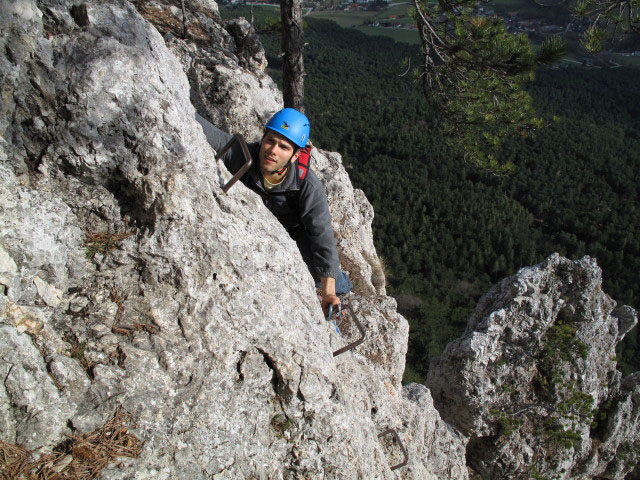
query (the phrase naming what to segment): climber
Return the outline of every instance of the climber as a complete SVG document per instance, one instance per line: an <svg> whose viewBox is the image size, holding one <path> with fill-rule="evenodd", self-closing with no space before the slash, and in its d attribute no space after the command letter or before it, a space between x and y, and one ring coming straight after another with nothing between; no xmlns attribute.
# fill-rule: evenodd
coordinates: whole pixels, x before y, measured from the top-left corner
<svg viewBox="0 0 640 480"><path fill-rule="evenodd" d="M248 145L254 160L253 165L240 180L249 188L260 195L265 205L280 222L295 241L321 295L322 310L327 314L329 305L337 306L341 303L340 297L352 291L352 283L340 267L325 190L320 180L307 166L309 151L307 145L311 126L306 116L294 109L286 108L276 113L266 124L264 133L260 142ZM228 143L232 136L220 130L196 113L196 119L201 125L208 141L214 150L218 151ZM236 143L222 158L229 171L235 174L245 162L241 149Z"/></svg>

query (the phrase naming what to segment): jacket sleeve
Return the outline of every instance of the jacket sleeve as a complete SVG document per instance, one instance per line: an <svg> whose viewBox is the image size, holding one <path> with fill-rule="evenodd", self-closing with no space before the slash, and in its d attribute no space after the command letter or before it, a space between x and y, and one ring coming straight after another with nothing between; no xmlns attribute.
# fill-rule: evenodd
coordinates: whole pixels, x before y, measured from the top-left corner
<svg viewBox="0 0 640 480"><path fill-rule="evenodd" d="M195 118L201 125L208 142L213 149L218 153L233 137L233 136L219 129L197 113L196 112ZM222 159L225 165L233 175L244 165L245 159L239 144L235 143L230 150L226 152Z"/></svg>
<svg viewBox="0 0 640 480"><path fill-rule="evenodd" d="M331 222L331 218L324 186L313 172L309 171L300 192L300 218L304 226L310 242L310 247L314 266L319 276L337 278L340 271L339 259Z"/></svg>

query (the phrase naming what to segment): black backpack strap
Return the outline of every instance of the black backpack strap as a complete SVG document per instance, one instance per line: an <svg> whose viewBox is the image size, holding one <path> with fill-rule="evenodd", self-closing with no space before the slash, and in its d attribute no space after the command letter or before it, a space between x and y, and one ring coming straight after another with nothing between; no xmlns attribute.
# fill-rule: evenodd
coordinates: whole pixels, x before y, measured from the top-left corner
<svg viewBox="0 0 640 480"><path fill-rule="evenodd" d="M300 190L293 190L291 191L284 192L285 199L287 204L292 212L296 212L298 214L300 210L299 202L300 194Z"/></svg>

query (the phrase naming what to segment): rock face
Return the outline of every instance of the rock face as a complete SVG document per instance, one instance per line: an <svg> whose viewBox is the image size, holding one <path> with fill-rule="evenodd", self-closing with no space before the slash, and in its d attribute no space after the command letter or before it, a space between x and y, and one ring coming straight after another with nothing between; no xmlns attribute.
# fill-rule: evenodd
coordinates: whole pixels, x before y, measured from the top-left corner
<svg viewBox="0 0 640 480"><path fill-rule="evenodd" d="M259 141L263 126L273 113L282 107L282 99L275 84L265 72L267 63L264 50L250 24L244 18L221 23L216 2L186 2L187 7L185 11L186 33L179 1L157 0L150 2L141 0L134 2L143 16L158 28L159 32L163 34L169 49L178 57L191 84L191 101L200 114L225 131L243 134L248 141Z"/></svg>
<svg viewBox="0 0 640 480"><path fill-rule="evenodd" d="M635 312L629 307L616 308L615 303L601 290L601 272L594 260L587 257L575 262L553 255L540 265L525 269L498 284L481 300L464 336L448 345L443 355L431 368L428 381L437 407L443 416L468 436L467 458L471 466L484 478L531 478L537 475L543 478L622 478L630 471L640 455L640 386L637 373L621 381L615 360L615 346L638 321Z"/></svg>
<svg viewBox="0 0 640 480"><path fill-rule="evenodd" d="M352 188L337 154L315 152L313 163L327 185L343 259L357 286L348 302L366 330L366 342L335 359L331 353L359 336L348 319L339 337L322 316L310 276L292 240L254 194L238 184L225 196L220 186L230 175L217 163L195 118L194 105L225 129L242 122L249 138L259 137L258 125L282 103L273 84L260 70L260 54L250 42L237 45L247 25L236 21L227 32L204 2L189 4L190 34L207 31L209 48L202 38L187 40L162 34L144 16L173 25L177 5L147 3L140 11L125 1L72 2L15 0L0 5L2 100L0 155L0 305L1 439L43 455L62 443L67 435L96 430L121 406L137 420L132 432L145 442L141 455L104 469L102 478L172 479L225 478L396 478L389 468L403 459L399 446L377 434L394 427L409 451L409 463L399 475L409 478L467 478L463 439L442 422L425 387L403 395L401 383L408 330L407 321L396 313L394 300L384 295L384 280L371 237L372 210L362 193ZM447 452L431 449L434 437L447 444ZM224 93L221 104L206 84Z"/></svg>
<svg viewBox="0 0 640 480"><path fill-rule="evenodd" d="M501 284L483 301L464 338L450 347L430 378L436 395L423 385L401 386L409 326L385 291L384 275L371 236L372 209L361 191L353 189L338 154L314 150L312 164L326 186L342 263L356 285L348 301L366 331L365 342L337 358L331 353L359 337L352 318L345 319L339 336L322 317L310 276L292 240L254 194L238 184L225 196L220 187L231 176L215 158L194 116L196 110L222 128L257 139L264 120L281 106L281 96L265 72L264 52L245 21L221 23L216 4L211 0L186 1L184 20L180 2L9 0L0 3L0 370L0 441L24 446L39 456L51 451L71 435L94 431L122 407L137 421L130 431L145 442L139 457L111 463L100 476L106 479L295 478L468 479L467 460L486 478L507 478L528 458L544 472L558 471L555 457L524 427L508 437L499 416L512 417L506 398L525 409L540 396L541 400L527 411L543 417L546 406L572 393L554 383L555 366L526 360L553 346L554 325L565 325L555 336L569 335L569 358L557 353L563 382L592 399L599 424L589 429L578 406L557 422L584 435L565 449L572 478L588 478L589 472L620 479L637 454L638 377L618 378L612 356L615 343L636 320L632 309L613 310L613 302L599 290L599 271L589 259L575 264L556 257ZM391 435L377 436L392 427L408 451L408 465L392 471L405 457ZM59 471L79 462L72 451Z"/></svg>

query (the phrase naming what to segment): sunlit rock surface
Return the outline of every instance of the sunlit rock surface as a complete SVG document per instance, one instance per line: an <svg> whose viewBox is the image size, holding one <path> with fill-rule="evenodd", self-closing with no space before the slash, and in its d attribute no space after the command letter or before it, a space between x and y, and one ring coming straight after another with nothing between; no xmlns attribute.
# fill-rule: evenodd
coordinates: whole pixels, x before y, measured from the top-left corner
<svg viewBox="0 0 640 480"><path fill-rule="evenodd" d="M215 158L194 116L196 110L221 128L257 141L264 121L282 105L280 94L266 73L264 51L246 21L220 22L217 4L210 0L185 1L184 20L180 2L10 0L0 3L0 374L0 439L43 454L73 435L97 429L121 406L137 421L130 431L145 442L140 456L109 464L100 478L173 479L226 478L467 479L469 466L484 478L530 478L531 468L563 478L623 478L638 454L638 373L622 380L615 370L614 346L637 320L633 309L618 307L600 289L600 271L590 258L574 262L555 256L500 283L481 301L464 337L450 345L432 371L429 388L414 384L401 387L409 326L386 293L383 269L374 247L371 226L374 212L361 191L352 188L339 154L314 150L311 164L326 186L342 265L355 284L347 300L367 333L363 343L337 358L332 353L361 336L349 316L340 324L341 336L323 318L310 276L293 242L255 195L239 183L225 196L220 187L231 176ZM557 443L553 452L547 437L534 435L534 420L561 408L564 416L548 429ZM408 465L392 471L405 455L386 430L394 428L408 453Z"/></svg>
<svg viewBox="0 0 640 480"><path fill-rule="evenodd" d="M349 317L342 323L342 337L323 319L312 281L294 243L253 193L238 184L225 196L220 187L230 174L218 163L194 117L196 107L225 130L243 124L247 138L260 138L259 124L282 103L271 81L261 73L259 51L254 46L235 48L245 26L239 21L229 35L217 19L215 3L188 4L192 18L200 15L211 39L206 61L192 77L185 62L204 42L169 36L144 19L151 14L167 23L180 14L176 5L149 4L142 13L125 1L66 2L4 1L0 7L0 74L2 78L0 165L0 305L1 439L43 454L72 435L97 429L121 406L137 420L131 431L145 442L140 457L109 465L101 478L173 479L222 478L446 478L467 478L463 439L441 420L424 386L403 394L401 384L408 331L407 321L395 312L395 300L385 296L384 277L371 238L372 210L361 191L353 190L337 154L314 152L314 166L327 185L343 264L357 285L348 300L366 331L365 343L336 358L331 353L360 337ZM409 451L409 464L395 473L389 468L405 459L399 447L378 433L393 427ZM228 103L219 103L205 88L194 94L194 84L206 77L228 95ZM434 448L433 437L448 450Z"/></svg>

